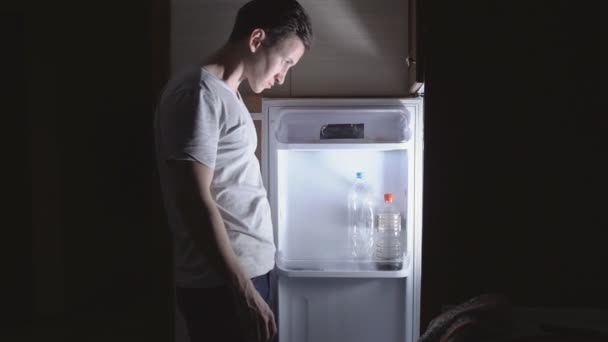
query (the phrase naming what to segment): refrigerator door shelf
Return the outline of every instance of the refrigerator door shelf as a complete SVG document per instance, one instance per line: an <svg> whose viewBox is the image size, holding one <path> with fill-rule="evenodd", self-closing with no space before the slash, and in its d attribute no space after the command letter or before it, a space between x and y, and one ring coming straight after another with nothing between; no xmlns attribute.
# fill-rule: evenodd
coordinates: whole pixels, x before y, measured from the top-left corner
<svg viewBox="0 0 608 342"><path fill-rule="evenodd" d="M378 151L406 150L410 147L408 142L395 143L359 142L354 142L351 140L347 140L343 141L336 141L329 143L280 143L278 142L276 146L278 150L309 151L332 150L355 150Z"/></svg>
<svg viewBox="0 0 608 342"><path fill-rule="evenodd" d="M379 143L386 142L397 143L409 141L411 137L411 117L410 108L402 104L395 106L344 106L322 107L315 106L297 107L289 106L283 107L275 114L270 117L270 133L278 143L295 143L299 144L312 143L332 143L337 140L357 140L363 143ZM330 129L330 126L358 126L358 131L339 132L339 129Z"/></svg>
<svg viewBox="0 0 608 342"><path fill-rule="evenodd" d="M279 274L284 276L291 277L326 278L406 278L410 273L410 260L409 255L404 255L401 269L391 270L383 270L379 269L375 261L337 260L305 259L286 259L278 252L276 259L276 264Z"/></svg>

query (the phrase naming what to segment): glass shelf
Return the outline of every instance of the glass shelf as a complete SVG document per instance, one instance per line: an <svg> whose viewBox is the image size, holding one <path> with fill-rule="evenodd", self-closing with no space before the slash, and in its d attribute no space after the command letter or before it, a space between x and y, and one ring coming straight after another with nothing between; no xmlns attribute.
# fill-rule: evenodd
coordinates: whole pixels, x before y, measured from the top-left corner
<svg viewBox="0 0 608 342"><path fill-rule="evenodd" d="M410 271L410 260L409 255L404 255L402 262L400 264L390 268L375 261L339 260L316 260L286 259L279 253L276 259L277 267L279 274L290 277L345 278L402 278L407 277Z"/></svg>

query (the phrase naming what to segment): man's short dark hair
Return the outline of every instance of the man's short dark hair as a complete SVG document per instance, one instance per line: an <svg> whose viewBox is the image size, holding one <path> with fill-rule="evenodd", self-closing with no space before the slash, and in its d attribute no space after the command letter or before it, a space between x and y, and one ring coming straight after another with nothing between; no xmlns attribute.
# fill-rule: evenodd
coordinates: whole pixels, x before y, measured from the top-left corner
<svg viewBox="0 0 608 342"><path fill-rule="evenodd" d="M308 50L312 44L312 30L310 20L308 16L300 4L295 0L252 0L241 7L238 11L233 29L229 39L231 43L248 37L255 28L263 29L266 35L263 45L268 46L272 46L278 43L292 34L297 35Z"/></svg>

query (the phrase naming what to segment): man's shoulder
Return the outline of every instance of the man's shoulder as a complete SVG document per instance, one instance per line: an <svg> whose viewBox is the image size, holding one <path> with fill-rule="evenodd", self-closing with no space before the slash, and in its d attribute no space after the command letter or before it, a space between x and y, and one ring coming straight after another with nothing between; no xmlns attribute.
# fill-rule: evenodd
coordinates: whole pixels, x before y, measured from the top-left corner
<svg viewBox="0 0 608 342"><path fill-rule="evenodd" d="M166 100L170 99L177 100L183 100L194 97L205 100L213 103L218 102L219 98L217 86L212 83L215 81L205 74L200 66L188 66L190 67L183 68L174 74L169 80L163 91L162 97Z"/></svg>
<svg viewBox="0 0 608 342"><path fill-rule="evenodd" d="M199 83L202 93L213 98L214 100L224 102L232 100L232 95L230 91L226 87L225 83L209 72L201 68L200 72L200 76Z"/></svg>

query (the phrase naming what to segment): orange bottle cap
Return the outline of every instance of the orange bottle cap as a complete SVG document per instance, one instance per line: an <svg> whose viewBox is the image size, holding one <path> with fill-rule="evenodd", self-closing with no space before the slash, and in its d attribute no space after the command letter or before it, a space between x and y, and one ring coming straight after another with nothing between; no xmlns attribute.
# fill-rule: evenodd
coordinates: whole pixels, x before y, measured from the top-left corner
<svg viewBox="0 0 608 342"><path fill-rule="evenodd" d="M392 202L394 197L392 193L387 193L385 194L384 195L384 201L387 202Z"/></svg>

